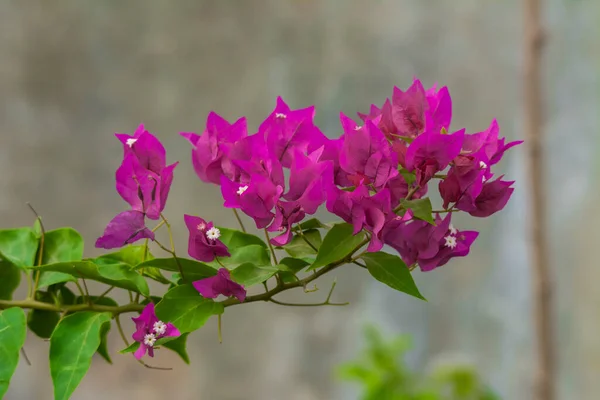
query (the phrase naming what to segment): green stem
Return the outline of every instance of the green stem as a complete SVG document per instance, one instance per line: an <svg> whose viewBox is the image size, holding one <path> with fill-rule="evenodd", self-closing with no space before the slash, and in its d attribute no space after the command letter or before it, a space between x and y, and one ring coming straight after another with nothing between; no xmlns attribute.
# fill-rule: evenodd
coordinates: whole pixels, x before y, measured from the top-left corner
<svg viewBox="0 0 600 400"><path fill-rule="evenodd" d="M179 270L182 279L185 280L185 278L182 267L176 254L174 242L172 232L171 226L167 219L166 219L162 213L160 215L162 219L167 227L168 232L171 246L171 250L169 250L155 240L156 243L164 250L172 254L173 258L174 258Z"/></svg>
<svg viewBox="0 0 600 400"><path fill-rule="evenodd" d="M37 220L40 225L41 234L40 243L38 250L36 266L41 266L43 259L43 255L45 240L45 229L42 220L40 216L30 203L27 203L28 206L35 215ZM32 287L31 284L31 277L28 277L28 298L35 298L35 294L39 285L41 273L40 271L35 271L35 281Z"/></svg>
<svg viewBox="0 0 600 400"><path fill-rule="evenodd" d="M240 217L238 211L237 213L237 209L234 208L233 211L236 218L240 226L241 230L245 233L246 233L246 230L244 225Z"/></svg>
<svg viewBox="0 0 600 400"><path fill-rule="evenodd" d="M270 237L268 232L266 228L265 227L264 231L267 243L269 247L272 257L275 266L279 264L276 255L275 250L270 240Z"/></svg>
<svg viewBox="0 0 600 400"><path fill-rule="evenodd" d="M18 307L26 309L32 309L70 313L80 311L86 311L109 312L115 315L132 312L141 312L145 306L140 304L131 303L121 306L111 306L95 304L60 305L42 302L34 300L27 299L25 300L0 300L0 308L4 309L12 307Z"/></svg>

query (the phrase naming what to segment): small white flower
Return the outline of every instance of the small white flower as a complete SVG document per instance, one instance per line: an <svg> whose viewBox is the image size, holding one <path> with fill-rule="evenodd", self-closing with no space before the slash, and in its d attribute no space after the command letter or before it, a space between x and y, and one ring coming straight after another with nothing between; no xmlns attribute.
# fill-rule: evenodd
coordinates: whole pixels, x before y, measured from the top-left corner
<svg viewBox="0 0 600 400"><path fill-rule="evenodd" d="M355 126L354 130L357 131L361 129L363 127L359 125L358 125L356 126Z"/></svg>
<svg viewBox="0 0 600 400"><path fill-rule="evenodd" d="M202 231L206 229L206 225L205 223L201 223L197 225L197 229L201 231Z"/></svg>
<svg viewBox="0 0 600 400"><path fill-rule="evenodd" d="M157 337L165 334L167 327L167 326L164 322L160 321L156 321L153 326L153 330Z"/></svg>
<svg viewBox="0 0 600 400"><path fill-rule="evenodd" d="M482 176L482 183L485 183L487 180L485 176Z"/></svg>
<svg viewBox="0 0 600 400"><path fill-rule="evenodd" d="M154 334L150 333L144 336L144 342L143 340L144 345L151 347L153 347L156 341L156 337Z"/></svg>
<svg viewBox="0 0 600 400"><path fill-rule="evenodd" d="M445 246L450 248L453 249L456 247L457 243L456 237L454 236L449 236L451 235L444 237L445 241Z"/></svg>
<svg viewBox="0 0 600 400"><path fill-rule="evenodd" d="M486 163L482 161L481 160L479 164L480 168L485 169L488 167Z"/></svg>
<svg viewBox="0 0 600 400"><path fill-rule="evenodd" d="M134 146L132 145L138 140L134 138L130 138L126 140L126 145L130 147Z"/></svg>
<svg viewBox="0 0 600 400"><path fill-rule="evenodd" d="M221 236L219 228L213 227L207 231L206 234L207 238L211 240L216 240Z"/></svg>
<svg viewBox="0 0 600 400"><path fill-rule="evenodd" d="M283 119L287 118L287 115L283 113L276 113L275 116L276 118Z"/></svg>
<svg viewBox="0 0 600 400"><path fill-rule="evenodd" d="M449 226L449 230L451 235L455 235L457 234L457 230L451 223Z"/></svg>
<svg viewBox="0 0 600 400"><path fill-rule="evenodd" d="M248 188L248 186L246 185L244 186L240 186L237 191L237 194L241 196Z"/></svg>

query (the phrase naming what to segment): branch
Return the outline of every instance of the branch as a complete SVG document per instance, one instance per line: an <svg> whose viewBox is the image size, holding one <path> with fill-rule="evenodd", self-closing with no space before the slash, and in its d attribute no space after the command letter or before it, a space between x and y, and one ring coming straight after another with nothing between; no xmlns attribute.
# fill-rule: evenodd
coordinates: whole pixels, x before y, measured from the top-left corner
<svg viewBox="0 0 600 400"><path fill-rule="evenodd" d="M525 133L528 151L528 168L530 187L530 235L532 246L532 280L535 312L535 328L537 340L537 359L534 386L534 400L554 400L556 396L555 391L556 373L554 347L554 329L552 307L553 288L548 258L546 233L547 231L545 194L542 146L542 74L541 67L544 36L541 21L541 0L525 0L524 5L524 22L525 26L523 90L525 115Z"/></svg>

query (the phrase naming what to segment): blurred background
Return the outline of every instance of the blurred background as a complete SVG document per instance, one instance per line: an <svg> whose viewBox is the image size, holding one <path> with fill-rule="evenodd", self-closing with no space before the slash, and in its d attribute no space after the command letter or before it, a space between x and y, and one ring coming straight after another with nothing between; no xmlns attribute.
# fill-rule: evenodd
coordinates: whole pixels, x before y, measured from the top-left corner
<svg viewBox="0 0 600 400"><path fill-rule="evenodd" d="M0 221L3 228L30 225L34 218L24 202L31 202L44 219L47 229L73 225L86 237L88 256L100 254L92 246L110 219L125 206L114 189L114 174L123 152L114 132L133 132L141 121L165 143L169 161L180 160L166 213L175 227L179 252L186 253L186 231L181 216L184 212L208 217L220 225L236 227L232 212L223 208L219 188L200 183L191 167L190 146L177 132L203 130L207 114L212 110L233 121L244 114L253 130L274 109L276 96L281 95L294 109L316 104L318 125L330 136L339 135L339 111L352 116L391 95L394 84L405 89L417 75L427 87L447 84L454 102L454 128L466 127L468 132L482 131L497 117L502 135L511 140L522 139L522 1L512 0L375 0L131 1L53 0L1 0L0 11ZM224 315L223 345L218 345L214 320L189 338L190 367L183 364L173 352L161 351L152 363L175 368L169 372L144 369L132 357L115 354L123 347L115 331L111 333L112 367L98 357L72 399L166 398L220 400L342 400L359 398L360 387L337 379L334 367L355 357L364 344L362 325L372 323L388 334L411 334L414 345L406 360L417 370L440 358L468 360L494 390L505 399L530 399L534 355L527 225L527 183L524 168L525 149L521 146L507 153L500 167L510 180L516 179L516 190L506 210L484 221L467 217L456 222L461 228L482 230L469 258L457 259L433 273L414 273L428 304L393 291L351 266L337 271L336 301L351 301L347 307L289 308L268 304L233 307ZM600 325L597 254L600 214L593 211L600 198L597 176L600 123L600 2L593 0L546 0L545 22L549 35L544 58L545 139L551 265L557 285L556 317L560 399L597 399L600 392ZM50 399L52 393L47 360L48 343L31 336L25 346L33 366L21 362L6 399ZM287 294L282 299L318 300L325 295L329 277L319 282L320 291L311 295Z"/></svg>

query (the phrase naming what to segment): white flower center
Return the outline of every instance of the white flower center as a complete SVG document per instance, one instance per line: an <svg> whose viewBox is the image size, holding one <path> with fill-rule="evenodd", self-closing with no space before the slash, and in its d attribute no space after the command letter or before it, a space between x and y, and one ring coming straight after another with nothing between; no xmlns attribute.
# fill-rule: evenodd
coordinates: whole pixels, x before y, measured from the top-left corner
<svg viewBox="0 0 600 400"><path fill-rule="evenodd" d="M488 167L486 163L482 161L480 161L479 165L482 169L486 169Z"/></svg>
<svg viewBox="0 0 600 400"><path fill-rule="evenodd" d="M201 223L197 225L197 229L201 231L205 230L206 226L206 224L205 223Z"/></svg>
<svg viewBox="0 0 600 400"><path fill-rule="evenodd" d="M138 140L134 138L130 138L126 140L126 145L130 147L134 146L132 145Z"/></svg>
<svg viewBox="0 0 600 400"><path fill-rule="evenodd" d="M363 127L359 125L358 125L356 126L355 126L354 130L357 131L361 129Z"/></svg>
<svg viewBox="0 0 600 400"><path fill-rule="evenodd" d="M275 116L276 118L283 119L287 118L287 115L283 113L276 113Z"/></svg>
<svg viewBox="0 0 600 400"><path fill-rule="evenodd" d="M445 241L444 246L454 249L456 247L457 243L456 237L454 236L449 236L451 235L444 237Z"/></svg>
<svg viewBox="0 0 600 400"><path fill-rule="evenodd" d="M455 235L457 234L457 230L451 223L449 226L449 230L451 235Z"/></svg>
<svg viewBox="0 0 600 400"><path fill-rule="evenodd" d="M207 231L206 234L207 238L211 240L216 240L221 236L219 228L213 227Z"/></svg>
<svg viewBox="0 0 600 400"><path fill-rule="evenodd" d="M150 333L144 336L144 342L143 340L144 345L151 347L155 344L156 340L156 336L154 334Z"/></svg>
<svg viewBox="0 0 600 400"><path fill-rule="evenodd" d="M167 326L164 322L160 321L156 322L155 322L153 326L153 330L157 337L165 334Z"/></svg>
<svg viewBox="0 0 600 400"><path fill-rule="evenodd" d="M248 186L246 185L244 186L240 186L237 191L238 196L239 195L242 195L248 188Z"/></svg>

